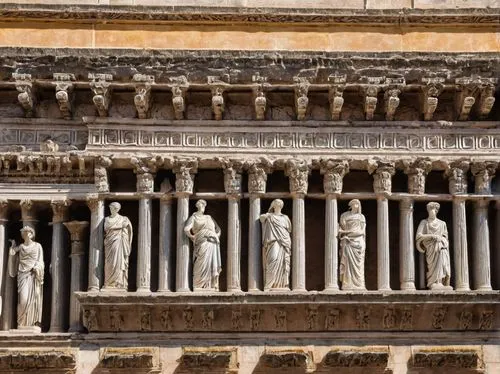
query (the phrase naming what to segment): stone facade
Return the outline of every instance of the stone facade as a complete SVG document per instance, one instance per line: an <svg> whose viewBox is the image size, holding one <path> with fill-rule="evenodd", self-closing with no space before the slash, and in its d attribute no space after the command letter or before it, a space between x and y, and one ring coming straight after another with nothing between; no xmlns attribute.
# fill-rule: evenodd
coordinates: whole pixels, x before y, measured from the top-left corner
<svg viewBox="0 0 500 374"><path fill-rule="evenodd" d="M0 373L285 373L496 373L500 371L500 195L499 14L499 1L294 1L229 0L217 5L207 1L92 0L84 1L12 1L0 7ZM18 261L25 247L7 244L7 238L20 242L20 229L34 233L43 253L45 271L37 292L42 303L28 303L18 290L32 282ZM28 327L17 323L18 304L31 313L41 313L41 320ZM266 281L276 272L285 279L275 286Z"/></svg>

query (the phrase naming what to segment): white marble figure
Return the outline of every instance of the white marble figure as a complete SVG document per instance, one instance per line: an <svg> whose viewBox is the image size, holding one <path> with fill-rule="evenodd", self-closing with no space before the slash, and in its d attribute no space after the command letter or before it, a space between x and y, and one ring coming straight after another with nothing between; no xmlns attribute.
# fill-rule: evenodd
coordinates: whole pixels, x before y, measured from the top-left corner
<svg viewBox="0 0 500 374"><path fill-rule="evenodd" d="M340 223L338 233L340 241L340 280L342 290L366 290L364 272L366 241L366 221L364 216L361 212L361 205L359 199L352 199L349 203L350 210L342 214L340 218Z"/></svg>
<svg viewBox="0 0 500 374"><path fill-rule="evenodd" d="M17 246L15 240L10 240L11 244L9 253L8 270L10 277L17 277L18 304L17 307L17 321L18 329L29 327L34 327L39 331L42 316L43 294L44 271L43 250L41 244L32 240L35 238L35 232L33 228L29 226L24 226L21 230L21 236L25 242Z"/></svg>
<svg viewBox="0 0 500 374"><path fill-rule="evenodd" d="M193 285L194 291L219 291L219 275L222 269L220 249L220 240L221 230L213 218L209 215L204 214L205 210L207 204L205 200L198 200L196 204L197 211L192 214L187 221L184 228L185 234L192 240L194 248L193 257Z"/></svg>
<svg viewBox="0 0 500 374"><path fill-rule="evenodd" d="M289 217L281 213L281 211L284 205L283 201L279 199L273 200L267 213L261 215L260 220L262 224L262 230L264 281L264 291L289 289L290 266L291 258L291 236L292 226Z"/></svg>
<svg viewBox="0 0 500 374"><path fill-rule="evenodd" d="M447 226L445 222L436 217L440 207L439 203L435 202L431 202L427 204L428 218L421 221L418 227L416 235L416 247L418 251L425 254L427 266L426 278L427 280L427 287L432 290L452 290L450 284L451 268L450 263L449 246Z"/></svg>
<svg viewBox="0 0 500 374"><path fill-rule="evenodd" d="M110 212L110 216L106 217L104 223L104 233L105 231L104 243L105 261L104 266L105 270L104 289L110 289L127 290L128 284L128 276L129 258L131 250L133 231L130 220L126 217L119 214L121 206L118 202L112 202L109 206Z"/></svg>

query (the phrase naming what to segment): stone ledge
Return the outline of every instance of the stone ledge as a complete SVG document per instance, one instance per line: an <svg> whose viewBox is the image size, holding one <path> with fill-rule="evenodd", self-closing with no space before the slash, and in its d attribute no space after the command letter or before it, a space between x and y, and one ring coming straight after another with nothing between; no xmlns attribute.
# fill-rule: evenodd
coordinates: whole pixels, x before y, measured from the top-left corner
<svg viewBox="0 0 500 374"><path fill-rule="evenodd" d="M468 369L477 369L481 368L481 361L478 352L474 351L446 350L436 350L438 349L430 351L426 350L415 351L412 356L411 365L412 367L433 368L445 368Z"/></svg>

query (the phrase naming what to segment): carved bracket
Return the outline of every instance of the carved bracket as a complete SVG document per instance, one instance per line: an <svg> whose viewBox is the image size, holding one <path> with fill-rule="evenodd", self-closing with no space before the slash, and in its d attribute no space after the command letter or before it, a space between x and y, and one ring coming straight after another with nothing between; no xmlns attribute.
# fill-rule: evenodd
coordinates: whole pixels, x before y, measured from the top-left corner
<svg viewBox="0 0 500 374"><path fill-rule="evenodd" d="M227 89L228 83L221 80L218 77L210 76L207 79L209 84L211 88L212 98L212 108L214 115L215 120L222 120L223 113L225 109L224 99L223 95L225 90Z"/></svg>
<svg viewBox="0 0 500 374"><path fill-rule="evenodd" d="M361 86L362 93L364 96L364 111L366 120L373 120L374 114L377 104L378 100L377 96L382 87L385 77L365 77L362 79L368 83Z"/></svg>
<svg viewBox="0 0 500 374"><path fill-rule="evenodd" d="M310 85L309 79L302 77L294 77L295 87L295 104L297 116L297 120L305 120L309 100L307 96Z"/></svg>
<svg viewBox="0 0 500 374"><path fill-rule="evenodd" d="M140 74L136 74L132 77L135 84L136 95L134 97L134 104L135 104L139 119L147 119L151 103L151 87L155 84L155 80L154 76L150 75Z"/></svg>
<svg viewBox="0 0 500 374"><path fill-rule="evenodd" d="M171 89L172 95L172 103L175 117L178 121L184 119L184 114L186 106L185 95L189 87L189 84L185 76L180 76L176 77L170 77L171 84L169 85Z"/></svg>
<svg viewBox="0 0 500 374"><path fill-rule="evenodd" d="M331 119L335 121L340 120L341 111L344 103L343 93L345 88L346 79L346 75L330 75L328 78L329 82L333 83L329 90L329 98Z"/></svg>
<svg viewBox="0 0 500 374"><path fill-rule="evenodd" d="M94 95L93 97L93 101L98 111L100 117L105 117L108 115L108 110L110 102L112 88L110 86L113 76L110 74L95 74L89 73L87 78L91 79L90 87Z"/></svg>
<svg viewBox="0 0 500 374"><path fill-rule="evenodd" d="M54 73L53 76L56 94L55 95L57 101L62 115L66 119L71 119L71 114L72 110L71 105L72 98L71 97L74 87L72 82L76 80L74 74L62 73Z"/></svg>
<svg viewBox="0 0 500 374"><path fill-rule="evenodd" d="M495 90L495 85L498 81L498 79L490 78L491 79L484 78L480 80L480 88L479 101L479 105L477 105L478 114L480 118L486 118L491 111L495 102L495 96L494 98Z"/></svg>
<svg viewBox="0 0 500 374"><path fill-rule="evenodd" d="M437 107L438 103L438 97L441 93L444 87L443 84L446 79L439 77L427 77L422 79L423 86L421 86L422 92L422 112L424 116L424 120L428 121L432 120L433 115Z"/></svg>
<svg viewBox="0 0 500 374"><path fill-rule="evenodd" d="M390 121L394 120L394 115L400 103L399 95L401 94L403 86L405 85L405 78L387 78L385 82L387 86L384 96L384 108L386 120Z"/></svg>
<svg viewBox="0 0 500 374"><path fill-rule="evenodd" d="M23 108L25 112L25 117L32 117L34 109L35 101L35 90L32 79L31 74L25 74L13 73L12 76L15 81L16 88L19 93L18 96L18 100L20 104Z"/></svg>

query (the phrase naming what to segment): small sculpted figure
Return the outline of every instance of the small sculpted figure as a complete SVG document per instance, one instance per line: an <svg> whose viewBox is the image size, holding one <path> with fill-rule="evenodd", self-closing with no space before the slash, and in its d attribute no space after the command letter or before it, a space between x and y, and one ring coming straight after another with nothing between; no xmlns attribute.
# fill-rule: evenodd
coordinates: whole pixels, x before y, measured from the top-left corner
<svg viewBox="0 0 500 374"><path fill-rule="evenodd" d="M274 199L271 204L268 213L262 214L260 218L262 226L264 281L264 288L266 291L276 289L289 289L290 264L291 260L291 239L290 234L292 230L292 226L289 217L281 213L284 203L279 199Z"/></svg>
<svg viewBox="0 0 500 374"><path fill-rule="evenodd" d="M436 217L440 207L439 203L435 202L431 202L427 204L428 218L421 221L418 227L416 235L416 249L422 253L425 253L427 268L426 276L427 282L427 287L432 290L451 290L450 281L451 272L448 235L447 227L445 222Z"/></svg>
<svg viewBox="0 0 500 374"><path fill-rule="evenodd" d="M9 252L8 270L11 277L17 277L18 304L17 305L17 322L18 328L40 326L42 314L44 273L43 250L41 245L33 240L35 236L35 232L33 228L29 226L24 226L21 230L21 235L23 239L24 243L17 245L15 241L11 239L11 246Z"/></svg>
<svg viewBox="0 0 500 374"><path fill-rule="evenodd" d="M221 265L220 244L220 236L221 232L220 228L210 215L204 214L205 210L207 204L205 200L198 200L196 204L197 211L192 214L187 221L184 230L185 234L192 240L194 248L193 259L194 263L193 268L193 287L195 291L219 291L219 275L222 269Z"/></svg>
<svg viewBox="0 0 500 374"><path fill-rule="evenodd" d="M133 231L131 223L128 218L119 214L121 206L118 202L112 202L109 206L111 215L105 218L104 226L105 236L104 240L105 262L105 273L104 288L109 289L116 289L127 290L128 284L128 276L129 258L131 250Z"/></svg>
<svg viewBox="0 0 500 374"><path fill-rule="evenodd" d="M340 279L343 290L365 290L364 264L365 260L366 236L366 223L364 215L361 212L361 205L359 200L354 199L349 202L350 211L344 212L340 218L340 225L338 233L340 240L341 257L340 260Z"/></svg>

